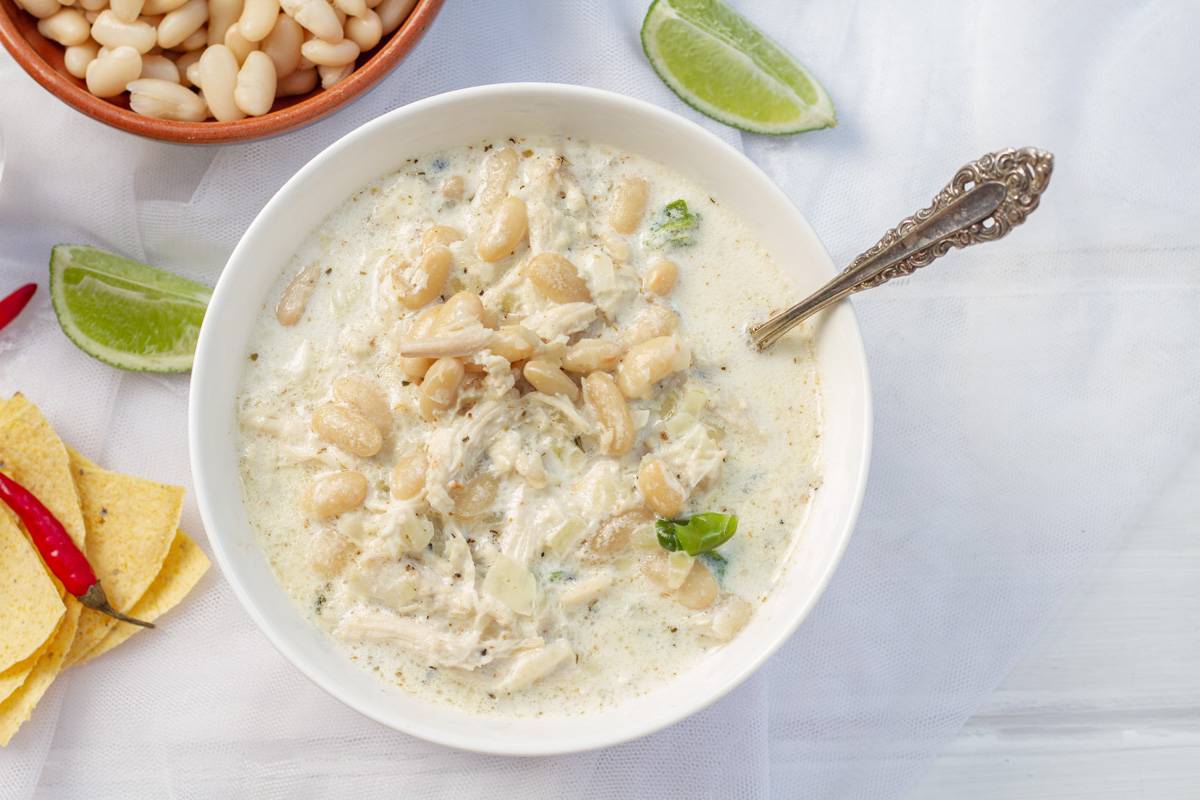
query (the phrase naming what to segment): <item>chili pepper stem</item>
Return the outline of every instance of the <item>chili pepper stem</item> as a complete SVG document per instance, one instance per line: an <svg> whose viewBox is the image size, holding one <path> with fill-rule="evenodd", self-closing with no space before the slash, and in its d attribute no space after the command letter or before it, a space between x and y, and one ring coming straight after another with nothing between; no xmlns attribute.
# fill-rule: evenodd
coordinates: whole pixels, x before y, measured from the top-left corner
<svg viewBox="0 0 1200 800"><path fill-rule="evenodd" d="M114 609L109 603L99 581L95 581L83 595L77 596L81 603L86 607L108 615L118 620L150 629L156 628L154 624L128 616Z"/></svg>

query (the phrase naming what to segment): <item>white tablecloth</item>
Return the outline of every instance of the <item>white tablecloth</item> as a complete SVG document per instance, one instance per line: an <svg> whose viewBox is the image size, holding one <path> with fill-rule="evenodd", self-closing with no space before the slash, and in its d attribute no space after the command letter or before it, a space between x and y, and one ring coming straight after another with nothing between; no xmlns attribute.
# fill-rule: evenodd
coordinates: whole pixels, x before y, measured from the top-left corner
<svg viewBox="0 0 1200 800"><path fill-rule="evenodd" d="M0 290L34 279L44 288L20 322L0 335L0 392L25 391L76 447L115 468L189 485L185 432L187 378L120 374L72 348L56 326L45 292L47 248L59 241L94 242L212 283L247 221L296 168L343 133L386 110L441 91L495 81L548 80L592 85L646 98L696 120L742 148L785 188L839 260L847 261L898 219L924 205L960 163L995 148L1033 144L1057 153L1057 170L1042 210L1006 241L953 255L925 272L857 299L875 382L877 429L871 485L858 529L827 593L799 632L756 676L722 702L663 733L610 750L562 758L514 760L454 752L391 732L338 705L291 668L253 627L215 570L165 627L60 680L0 760L0 797L473 797L477 796L886 798L901 796L1040 630L1098 552L1141 514L1197 439L1200 422L1200 282L1197 277L1196 98L1198 7L1191 3L1078 0L1063 2L738 2L739 6L815 70L837 102L840 124L835 130L778 139L744 136L697 116L660 85L641 54L637 33L647 1L579 3L451 0L425 40L381 87L335 117L290 136L243 146L198 149L140 141L83 118L46 94L5 57L0 60L0 123L7 149L0 191ZM189 503L183 525L204 542L196 508Z"/></svg>

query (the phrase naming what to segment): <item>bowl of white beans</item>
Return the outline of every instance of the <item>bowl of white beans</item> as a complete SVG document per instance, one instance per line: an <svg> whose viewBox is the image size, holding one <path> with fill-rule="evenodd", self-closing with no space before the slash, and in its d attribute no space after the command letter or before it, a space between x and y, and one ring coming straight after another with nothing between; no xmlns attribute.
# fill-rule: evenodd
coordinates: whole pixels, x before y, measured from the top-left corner
<svg viewBox="0 0 1200 800"><path fill-rule="evenodd" d="M290 131L316 121L365 92L396 66L432 22L444 0L0 0L0 41L27 73L46 89L83 114L133 134L166 141L201 144L250 141Z"/></svg>

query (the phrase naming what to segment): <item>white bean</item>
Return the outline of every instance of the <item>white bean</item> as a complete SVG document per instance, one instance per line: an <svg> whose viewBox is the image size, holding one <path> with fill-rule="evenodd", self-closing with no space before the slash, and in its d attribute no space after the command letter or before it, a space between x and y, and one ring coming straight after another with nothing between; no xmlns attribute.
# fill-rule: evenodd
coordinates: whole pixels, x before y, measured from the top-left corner
<svg viewBox="0 0 1200 800"><path fill-rule="evenodd" d="M205 101L213 116L219 121L228 121L240 119L246 115L235 104L234 95L238 70L238 63L233 53L224 44L210 45L204 52L199 61L199 83Z"/></svg>
<svg viewBox="0 0 1200 800"><path fill-rule="evenodd" d="M204 101L195 93L177 83L164 80L146 78L133 81L128 85L131 109L140 114L161 119L196 122L204 121L208 115Z"/></svg>
<svg viewBox="0 0 1200 800"><path fill-rule="evenodd" d="M284 12L293 18L303 27L318 37L334 44L343 38L343 31L333 7L325 0L281 0L281 6Z"/></svg>
<svg viewBox="0 0 1200 800"><path fill-rule="evenodd" d="M384 35L389 34L396 30L405 21L416 4L416 0L383 0L375 11L380 17Z"/></svg>
<svg viewBox="0 0 1200 800"><path fill-rule="evenodd" d="M193 83L188 73L189 69L193 69L197 63L202 54L202 50L198 49L188 51L184 53L175 60L175 64L180 74L180 81L183 86L197 86L197 84Z"/></svg>
<svg viewBox="0 0 1200 800"><path fill-rule="evenodd" d="M490 151L481 164L481 184L477 194L481 205L485 209L491 209L507 196L508 185L515 176L519 159L515 151L508 146Z"/></svg>
<svg viewBox="0 0 1200 800"><path fill-rule="evenodd" d="M141 56L135 48L128 46L117 46L109 52L97 56L86 68L85 77L88 90L97 97L112 97L123 93L128 83L137 79L141 71Z"/></svg>
<svg viewBox="0 0 1200 800"><path fill-rule="evenodd" d="M353 455L365 458L373 457L380 451L383 441L381 431L367 418L352 407L332 403L328 403L314 410L311 421L311 429L321 439Z"/></svg>
<svg viewBox="0 0 1200 800"><path fill-rule="evenodd" d="M90 32L90 27L83 14L74 9L62 9L58 13L37 22L37 30L41 35L64 46L70 46L81 45L89 40Z"/></svg>
<svg viewBox="0 0 1200 800"><path fill-rule="evenodd" d="M668 295L674 287L678 279L678 267L674 262L667 259L658 259L649 265L643 277L643 291L660 297Z"/></svg>
<svg viewBox="0 0 1200 800"><path fill-rule="evenodd" d="M207 0L189 0L182 7L166 14L158 28L158 45L165 49L170 49L179 45L186 39L201 28L209 18L209 8Z"/></svg>
<svg viewBox="0 0 1200 800"><path fill-rule="evenodd" d="M365 4L368 9L374 9L378 7L383 0L365 0Z"/></svg>
<svg viewBox="0 0 1200 800"><path fill-rule="evenodd" d="M243 0L210 0L209 5L208 45L224 43L228 28L237 21L243 12Z"/></svg>
<svg viewBox="0 0 1200 800"><path fill-rule="evenodd" d="M262 41L260 47L271 59L274 65L277 78L281 80L290 75L296 70L301 58L301 48L304 38L304 32L301 26L290 17L284 14L278 14L272 30Z"/></svg>
<svg viewBox="0 0 1200 800"><path fill-rule="evenodd" d="M615 188L609 214L609 221L612 228L620 234L630 234L640 225L648 199L649 185L643 178L630 177L622 180Z"/></svg>
<svg viewBox="0 0 1200 800"><path fill-rule="evenodd" d="M367 10L367 6L365 0L333 0L335 7L347 15L353 17L359 17L364 16Z"/></svg>
<svg viewBox="0 0 1200 800"><path fill-rule="evenodd" d="M304 42L301 48L302 55L318 66L339 67L353 63L361 52L359 46L349 39L344 39L336 44L332 44L321 39L315 38Z"/></svg>
<svg viewBox="0 0 1200 800"><path fill-rule="evenodd" d="M248 54L244 63L238 73L234 97L237 107L250 116L260 116L270 111L275 95L277 81L273 63L268 55L259 51L253 51Z"/></svg>
<svg viewBox="0 0 1200 800"><path fill-rule="evenodd" d="M301 70L295 70L277 82L276 93L278 97L286 97L306 94L314 90L318 83L318 75L315 68Z"/></svg>
<svg viewBox="0 0 1200 800"><path fill-rule="evenodd" d="M346 374L333 381L332 390L334 399L353 408L369 420L385 435L391 430L393 422L393 414L386 395L375 381L355 374Z"/></svg>
<svg viewBox="0 0 1200 800"><path fill-rule="evenodd" d="M208 31L206 26L202 26L185 39L174 49L186 52L200 51L207 46ZM197 59L200 53L197 53Z"/></svg>
<svg viewBox="0 0 1200 800"><path fill-rule="evenodd" d="M277 319L280 324L286 327L294 325L302 318L308 303L316 288L320 275L319 265L314 263L306 266L296 273L281 294L275 310Z"/></svg>
<svg viewBox="0 0 1200 800"><path fill-rule="evenodd" d="M109 9L101 12L91 27L91 37L100 44L110 48L131 47L141 54L148 53L157 43L157 32L155 28L141 21L123 22Z"/></svg>
<svg viewBox="0 0 1200 800"><path fill-rule="evenodd" d="M32 15L40 19L46 19L58 13L62 10L62 6L55 0L20 0L19 5Z"/></svg>
<svg viewBox="0 0 1200 800"><path fill-rule="evenodd" d="M69 73L76 78L83 79L86 75L87 66L97 57L99 47L94 41L90 40L79 45L67 47L64 53L64 64Z"/></svg>
<svg viewBox="0 0 1200 800"><path fill-rule="evenodd" d="M375 47L382 38L382 24L378 15L373 10L365 9L362 16L352 16L345 25L345 35L359 46L360 50L365 52Z"/></svg>
<svg viewBox="0 0 1200 800"><path fill-rule="evenodd" d="M476 251L480 258L488 262L495 262L509 256L526 236L528 225L527 208L522 198L509 196L505 198L498 206L476 242Z"/></svg>
<svg viewBox="0 0 1200 800"><path fill-rule="evenodd" d="M98 11L87 10L83 12L86 20L88 21L89 25L94 24L94 23L100 12Z"/></svg>
<svg viewBox="0 0 1200 800"><path fill-rule="evenodd" d="M321 84L322 88L328 90L351 74L356 66L352 63L340 66L332 66L318 65L316 69L321 79Z"/></svg>
<svg viewBox="0 0 1200 800"><path fill-rule="evenodd" d="M197 55L196 59L187 66L183 74L189 84L197 88L201 88L201 84L200 59L203 55L203 51L195 51Z"/></svg>
<svg viewBox="0 0 1200 800"><path fill-rule="evenodd" d="M245 0L243 10L237 24L242 36L252 42L261 42L270 34L279 16L280 8L279 0Z"/></svg>
<svg viewBox="0 0 1200 800"><path fill-rule="evenodd" d="M180 84L180 73L176 64L167 57L160 55L147 55L142 58L142 70L140 74L140 79L151 79L168 81L176 84Z"/></svg>
<svg viewBox="0 0 1200 800"><path fill-rule="evenodd" d="M367 478L357 471L344 470L316 476L310 481L301 495L301 507L310 515L319 519L324 519L339 515L358 507L363 503L368 493L369 485Z"/></svg>
<svg viewBox="0 0 1200 800"><path fill-rule="evenodd" d="M116 16L127 22L132 22L136 20L143 11L144 0L111 0L110 7Z"/></svg>
<svg viewBox="0 0 1200 800"><path fill-rule="evenodd" d="M601 452L607 455L621 456L630 450L635 438L635 430L627 402L611 376L604 372L595 372L582 379L584 401L591 409L598 423Z"/></svg>
<svg viewBox="0 0 1200 800"><path fill-rule="evenodd" d="M79 0L79 6L85 10L98 12L103 10L109 6L108 0Z"/></svg>
<svg viewBox="0 0 1200 800"><path fill-rule="evenodd" d="M188 0L145 0L140 13L149 15L158 14L165 14L178 8L185 4ZM84 3L91 2L101 2L101 0L80 0ZM101 7L107 4L107 0L104 0Z"/></svg>
<svg viewBox="0 0 1200 800"><path fill-rule="evenodd" d="M250 41L243 36L237 23L227 27L224 43L227 48L233 53L239 65L243 64L250 52L257 51L259 47L258 42Z"/></svg>

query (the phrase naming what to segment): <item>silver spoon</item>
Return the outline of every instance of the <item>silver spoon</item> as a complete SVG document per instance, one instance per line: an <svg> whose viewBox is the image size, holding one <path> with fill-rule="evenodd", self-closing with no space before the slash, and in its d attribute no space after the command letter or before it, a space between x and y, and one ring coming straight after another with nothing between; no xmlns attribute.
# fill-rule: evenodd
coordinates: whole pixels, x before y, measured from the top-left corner
<svg viewBox="0 0 1200 800"><path fill-rule="evenodd" d="M756 347L761 350L770 346L807 317L855 292L878 286L897 276L908 275L955 248L997 240L1022 223L1038 206L1041 195L1047 187L1053 167L1053 155L1031 147L992 152L961 167L950 182L935 197L930 206L903 220L871 248L857 257L850 266L803 301L750 329L749 334Z"/></svg>

